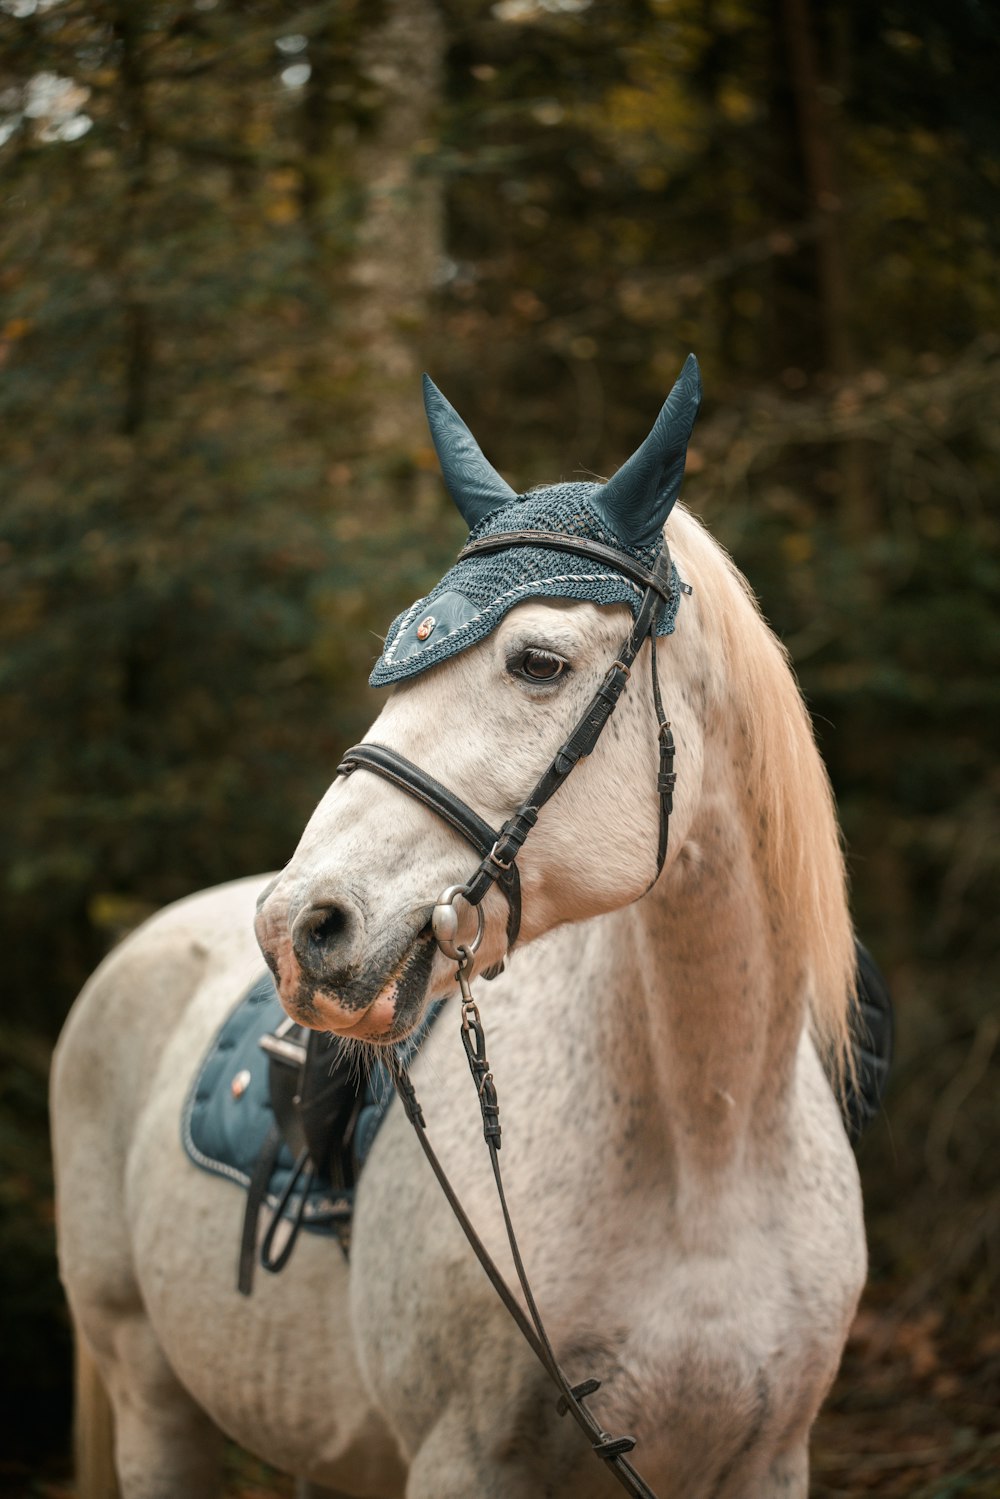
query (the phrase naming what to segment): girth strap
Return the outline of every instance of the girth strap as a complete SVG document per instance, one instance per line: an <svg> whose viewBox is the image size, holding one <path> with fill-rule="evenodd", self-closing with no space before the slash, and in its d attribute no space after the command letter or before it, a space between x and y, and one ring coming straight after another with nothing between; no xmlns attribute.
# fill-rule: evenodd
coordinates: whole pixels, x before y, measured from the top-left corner
<svg viewBox="0 0 1000 1499"><path fill-rule="evenodd" d="M337 775L348 775L358 768L368 769L411 795L435 812L457 832L485 859L496 846L502 835L446 787L396 751L376 743L364 742L347 751L338 767ZM498 870L496 880L507 899L509 909L507 935L509 948L513 946L519 932L521 916L520 880L516 864L512 864L507 870ZM486 893L486 886L479 899Z"/></svg>

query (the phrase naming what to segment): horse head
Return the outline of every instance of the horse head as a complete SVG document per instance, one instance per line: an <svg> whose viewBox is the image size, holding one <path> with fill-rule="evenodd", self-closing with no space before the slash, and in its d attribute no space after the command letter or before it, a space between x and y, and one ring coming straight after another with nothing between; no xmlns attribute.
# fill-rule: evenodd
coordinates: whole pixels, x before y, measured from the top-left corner
<svg viewBox="0 0 1000 1499"><path fill-rule="evenodd" d="M639 899L658 875L658 728L650 679L652 651L677 625L684 586L676 564L659 559L666 522L679 496L687 446L702 394L697 363L691 355L647 439L608 483L557 483L518 496L489 463L462 419L426 376L424 402L448 491L471 529L466 549L438 586L395 620L370 680L393 691L365 740L407 758L493 828L502 828L549 766L642 618L644 580L659 563L663 575L627 687L608 729L539 815L521 856L519 943L529 943L561 924L601 915ZM292 859L260 899L256 932L287 1009L301 1023L377 1042L397 1041L416 1027L430 1002L454 988L454 966L443 957L430 930L429 914L442 888L465 883L476 860L466 841L434 808L393 782L358 773L337 777L313 814ZM699 668L682 630L668 650L667 693L683 761L667 860L683 842L697 796L701 750L695 693L677 681ZM493 886L482 901L484 938L475 958L477 971L494 972L505 959L511 938L510 893ZM464 910L470 935L477 918Z"/></svg>

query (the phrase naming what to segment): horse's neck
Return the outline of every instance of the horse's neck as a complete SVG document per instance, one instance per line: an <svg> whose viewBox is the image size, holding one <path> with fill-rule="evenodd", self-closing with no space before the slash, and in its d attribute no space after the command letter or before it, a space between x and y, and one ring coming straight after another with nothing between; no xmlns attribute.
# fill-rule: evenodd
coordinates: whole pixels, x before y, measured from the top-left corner
<svg viewBox="0 0 1000 1499"><path fill-rule="evenodd" d="M739 794L734 768L706 766L706 791L692 829L672 867L642 901L600 922L594 964L602 971L594 992L592 1018L602 1037L595 1054L623 1072L635 1096L645 1096L651 1144L657 1128L668 1137L679 1166L688 1165L696 1178L740 1166L752 1141L766 1150L785 1105L805 1009L803 976L795 947L778 918L772 896L758 870L758 831L752 811Z"/></svg>

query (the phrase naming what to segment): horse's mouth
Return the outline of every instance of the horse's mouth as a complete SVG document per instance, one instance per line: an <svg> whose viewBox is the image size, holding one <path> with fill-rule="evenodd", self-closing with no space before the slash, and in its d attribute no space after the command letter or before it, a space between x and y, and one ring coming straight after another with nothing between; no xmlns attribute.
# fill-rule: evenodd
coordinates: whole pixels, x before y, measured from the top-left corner
<svg viewBox="0 0 1000 1499"><path fill-rule="evenodd" d="M424 927L411 942L387 977L372 982L368 977L352 981L342 992L333 993L310 984L301 977L292 996L281 995L283 1007L300 1024L380 1046L392 1045L403 1040L417 1028L424 1014L426 996L437 948L428 926Z"/></svg>

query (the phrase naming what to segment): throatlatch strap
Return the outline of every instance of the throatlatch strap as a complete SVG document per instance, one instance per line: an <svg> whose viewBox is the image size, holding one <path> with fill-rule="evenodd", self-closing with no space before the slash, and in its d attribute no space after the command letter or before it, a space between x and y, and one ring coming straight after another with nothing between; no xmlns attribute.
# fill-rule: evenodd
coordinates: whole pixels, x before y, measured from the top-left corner
<svg viewBox="0 0 1000 1499"><path fill-rule="evenodd" d="M660 690L655 637L651 637L652 641L651 662L651 671L654 705L658 727L659 761L657 789L660 800L660 826L657 856L657 870L652 883L655 884L664 866L667 849L670 816L673 810L673 796L677 779L674 767L675 745L670 722L666 718Z"/></svg>

